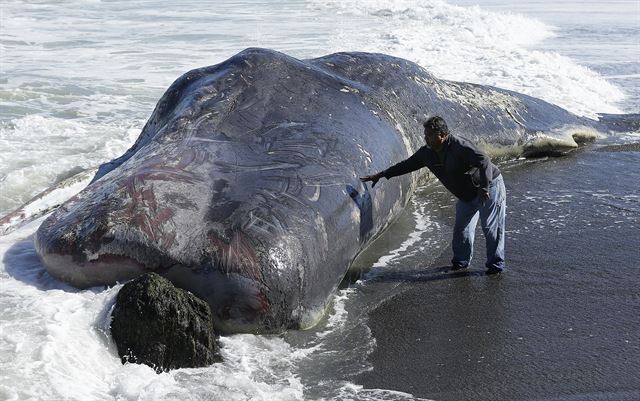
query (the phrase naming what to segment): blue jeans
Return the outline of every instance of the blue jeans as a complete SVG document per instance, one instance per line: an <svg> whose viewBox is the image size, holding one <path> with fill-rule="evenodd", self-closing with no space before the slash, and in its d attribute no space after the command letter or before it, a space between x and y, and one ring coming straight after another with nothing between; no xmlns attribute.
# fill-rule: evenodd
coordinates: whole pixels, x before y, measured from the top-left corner
<svg viewBox="0 0 640 401"><path fill-rule="evenodd" d="M487 257L486 268L501 270L505 268L504 251L505 233L506 191L502 175L493 180L489 188L489 198L482 204L478 197L468 202L458 200L456 206L456 219L454 229L452 245L454 255L452 261L453 267L467 267L471 261L476 227L479 217L485 237Z"/></svg>

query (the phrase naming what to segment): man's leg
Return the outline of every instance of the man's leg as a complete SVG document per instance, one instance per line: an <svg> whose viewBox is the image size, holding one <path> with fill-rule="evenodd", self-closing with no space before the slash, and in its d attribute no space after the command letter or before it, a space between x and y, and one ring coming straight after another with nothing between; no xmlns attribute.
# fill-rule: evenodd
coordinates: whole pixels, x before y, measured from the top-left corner
<svg viewBox="0 0 640 401"><path fill-rule="evenodd" d="M487 260L486 265L489 273L496 273L502 271L505 267L505 255L504 251L505 235L506 194L503 180L501 175L492 182L489 191L489 198L484 205L480 207L480 218L486 241Z"/></svg>
<svg viewBox="0 0 640 401"><path fill-rule="evenodd" d="M465 268L469 266L473 251L473 245L475 233L475 229L478 221L478 201L465 202L459 199L456 204L456 215L452 243L453 255L452 264L454 268Z"/></svg>

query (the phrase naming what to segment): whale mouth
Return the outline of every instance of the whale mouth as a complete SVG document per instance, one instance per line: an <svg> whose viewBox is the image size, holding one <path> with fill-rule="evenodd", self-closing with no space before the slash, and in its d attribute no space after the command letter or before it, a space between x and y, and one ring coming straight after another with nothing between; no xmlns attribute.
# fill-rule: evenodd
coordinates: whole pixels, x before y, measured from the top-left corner
<svg viewBox="0 0 640 401"><path fill-rule="evenodd" d="M104 285L114 285L120 282L124 282L137 277L150 270L134 259L123 255L103 254L94 259L83 262L78 262L76 257L70 254L66 254L51 252L39 253L41 261L50 275L55 278L79 288L86 288Z"/></svg>
<svg viewBox="0 0 640 401"><path fill-rule="evenodd" d="M69 223L70 217L64 214L60 219L49 219L41 225L35 236L35 245L38 256L49 274L55 278L79 288L85 288L105 285L109 286L124 282L151 271L159 273L173 265L175 261L162 247L147 241L143 241L141 236L135 236L132 232L117 225L110 224L100 214L91 217L77 216Z"/></svg>

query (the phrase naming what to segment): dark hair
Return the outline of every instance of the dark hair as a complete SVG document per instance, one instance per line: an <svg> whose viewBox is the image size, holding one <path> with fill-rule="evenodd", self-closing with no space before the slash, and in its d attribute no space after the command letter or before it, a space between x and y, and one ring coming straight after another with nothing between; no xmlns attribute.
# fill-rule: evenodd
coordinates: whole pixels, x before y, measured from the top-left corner
<svg viewBox="0 0 640 401"><path fill-rule="evenodd" d="M424 128L428 130L433 132L447 135L449 134L449 130L445 121L442 117L438 116L433 116L423 123Z"/></svg>

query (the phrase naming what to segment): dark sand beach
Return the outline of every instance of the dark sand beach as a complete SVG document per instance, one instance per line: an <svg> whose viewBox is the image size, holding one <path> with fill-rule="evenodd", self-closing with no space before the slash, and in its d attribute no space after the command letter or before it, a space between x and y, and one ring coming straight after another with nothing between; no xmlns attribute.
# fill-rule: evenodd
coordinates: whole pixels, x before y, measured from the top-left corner
<svg viewBox="0 0 640 401"><path fill-rule="evenodd" d="M369 357L374 369L359 376L356 381L368 388L386 388L410 393L417 397L442 400L640 400L640 214L639 181L640 152L621 149L587 147L564 157L502 167L508 193L507 272L497 276L484 276L484 238L478 227L473 264L467 273L447 273L451 250L445 248L434 264L407 267L407 273L378 277L380 281L401 281L405 289L369 312L369 326L378 346Z"/></svg>

